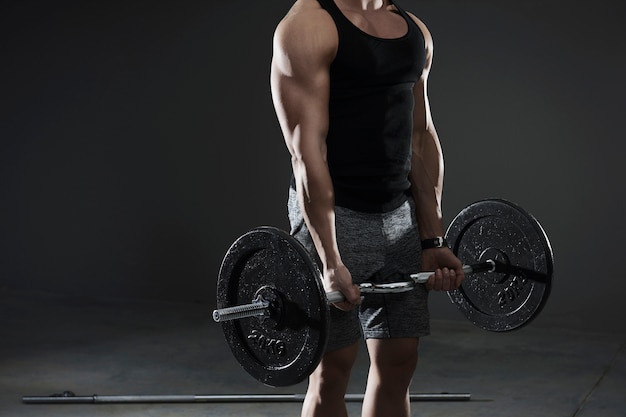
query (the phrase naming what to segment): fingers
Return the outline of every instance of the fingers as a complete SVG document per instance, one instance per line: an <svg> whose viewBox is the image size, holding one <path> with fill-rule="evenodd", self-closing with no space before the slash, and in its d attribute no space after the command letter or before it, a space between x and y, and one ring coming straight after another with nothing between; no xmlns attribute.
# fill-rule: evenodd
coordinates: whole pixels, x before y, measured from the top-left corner
<svg viewBox="0 0 626 417"><path fill-rule="evenodd" d="M456 280L454 283L454 289L458 289L461 285L463 281L465 278L465 274L461 268L460 274L458 271L456 274Z"/></svg>
<svg viewBox="0 0 626 417"><path fill-rule="evenodd" d="M455 290L459 288L464 278L464 275L462 271L458 274L456 270L447 268L443 267L445 268L440 269L436 269L434 274L430 277L426 285L426 289L437 291L450 291Z"/></svg>
<svg viewBox="0 0 626 417"><path fill-rule="evenodd" d="M333 303L334 306L341 310L348 311L353 309L353 308L361 303L361 297L359 285L353 284L345 290L340 290L346 299L343 302Z"/></svg>
<svg viewBox="0 0 626 417"><path fill-rule="evenodd" d="M333 303L333 305L342 310L350 310L354 308L354 306L360 304L361 299L360 288L358 285L354 284L350 272L345 265L341 264L332 268L326 268L324 271L324 286L326 291L340 291L345 300L337 303Z"/></svg>

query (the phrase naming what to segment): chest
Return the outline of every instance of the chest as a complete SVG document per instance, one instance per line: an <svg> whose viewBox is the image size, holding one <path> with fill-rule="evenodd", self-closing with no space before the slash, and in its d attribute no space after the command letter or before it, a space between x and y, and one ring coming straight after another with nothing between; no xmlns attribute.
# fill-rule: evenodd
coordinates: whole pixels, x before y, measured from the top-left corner
<svg viewBox="0 0 626 417"><path fill-rule="evenodd" d="M386 85L407 82L415 82L421 76L425 63L425 50L424 39L418 27L410 24L399 15L404 27L398 31L399 37L387 38L377 37L361 28L346 18L337 19L338 37L338 44L336 56L331 66L331 80L346 86L365 85ZM389 30L386 34L393 33Z"/></svg>
<svg viewBox="0 0 626 417"><path fill-rule="evenodd" d="M363 32L377 38L388 39L397 39L407 34L408 30L408 25L405 19L398 13L390 10L386 10L371 12L359 12L348 10L340 10L341 12L350 23Z"/></svg>

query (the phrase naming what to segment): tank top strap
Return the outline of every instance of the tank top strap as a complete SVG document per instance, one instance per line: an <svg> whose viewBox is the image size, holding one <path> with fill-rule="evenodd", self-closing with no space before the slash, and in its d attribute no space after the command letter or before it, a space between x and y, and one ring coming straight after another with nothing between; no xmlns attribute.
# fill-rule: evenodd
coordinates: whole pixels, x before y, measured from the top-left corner
<svg viewBox="0 0 626 417"><path fill-rule="evenodd" d="M336 4L334 0L318 0L323 9L324 8L337 22L337 18L340 18L344 15Z"/></svg>

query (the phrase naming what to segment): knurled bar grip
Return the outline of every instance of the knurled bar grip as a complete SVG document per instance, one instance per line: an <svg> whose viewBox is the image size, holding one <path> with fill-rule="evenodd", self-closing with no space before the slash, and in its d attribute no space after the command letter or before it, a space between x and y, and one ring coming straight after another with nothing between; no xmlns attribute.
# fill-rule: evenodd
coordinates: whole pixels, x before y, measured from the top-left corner
<svg viewBox="0 0 626 417"><path fill-rule="evenodd" d="M480 272L491 272L495 271L496 264L493 260L488 260L481 263L469 265L464 265L462 268L465 274L468 274ZM430 276L434 274L434 272L422 272L409 275L413 283L422 284L427 282ZM329 304L343 301L345 298L341 292L337 291L336 291L326 293ZM399 292L401 291L388 291L380 290L371 292L375 292L380 293ZM363 291L363 287L361 291L366 293L369 291ZM409 289L414 288L411 284Z"/></svg>
<svg viewBox="0 0 626 417"><path fill-rule="evenodd" d="M249 304L240 305L214 310L212 315L215 322L220 322L249 317L260 316L268 314L268 310L270 305L269 301L265 300L259 295Z"/></svg>
<svg viewBox="0 0 626 417"><path fill-rule="evenodd" d="M250 317L264 316L269 314L270 303L259 295L252 303L218 309L214 310L212 315L215 322L221 322ZM409 275L411 281L380 284L363 283L359 285L360 291L365 294L372 293L394 293L412 290L414 283L421 284L425 283L434 272L422 272ZM493 272L496 266L495 262L490 259L485 262L471 265L464 265L463 270L465 274L481 272ZM344 295L338 291L326 292L328 303L335 303L345 300Z"/></svg>

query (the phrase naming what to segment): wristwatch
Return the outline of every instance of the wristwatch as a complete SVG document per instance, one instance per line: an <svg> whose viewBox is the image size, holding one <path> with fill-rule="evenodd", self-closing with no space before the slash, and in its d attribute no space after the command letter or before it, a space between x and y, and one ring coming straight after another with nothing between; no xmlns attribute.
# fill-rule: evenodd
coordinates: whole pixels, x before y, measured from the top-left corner
<svg viewBox="0 0 626 417"><path fill-rule="evenodd" d="M448 243L445 238L444 238L440 236L434 238L422 240L421 243L421 249L426 249L448 247Z"/></svg>

